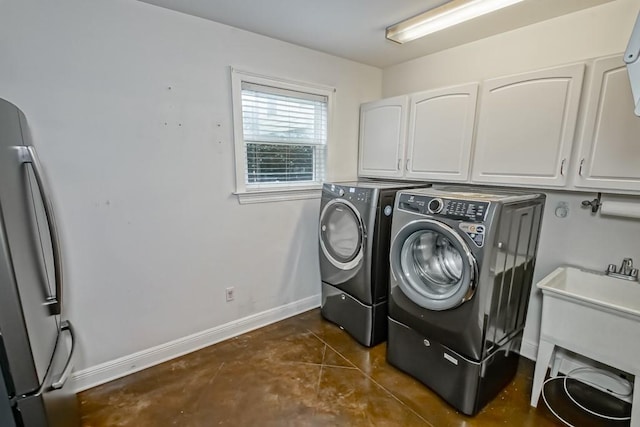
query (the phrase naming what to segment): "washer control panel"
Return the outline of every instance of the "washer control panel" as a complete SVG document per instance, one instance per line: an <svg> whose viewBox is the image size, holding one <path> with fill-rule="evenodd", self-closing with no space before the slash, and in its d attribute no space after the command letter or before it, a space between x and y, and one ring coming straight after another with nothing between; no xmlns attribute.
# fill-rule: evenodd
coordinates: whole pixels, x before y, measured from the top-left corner
<svg viewBox="0 0 640 427"><path fill-rule="evenodd" d="M342 198L349 201L354 202L358 202L367 203L371 200L373 189L367 188L361 188L348 186L344 186L333 184L325 184L323 188L325 192L328 192L332 195L337 198Z"/></svg>
<svg viewBox="0 0 640 427"><path fill-rule="evenodd" d="M442 198L423 195L417 195L401 193L398 204L399 209L436 217L445 217L451 219L467 221L484 221L486 216L491 202Z"/></svg>

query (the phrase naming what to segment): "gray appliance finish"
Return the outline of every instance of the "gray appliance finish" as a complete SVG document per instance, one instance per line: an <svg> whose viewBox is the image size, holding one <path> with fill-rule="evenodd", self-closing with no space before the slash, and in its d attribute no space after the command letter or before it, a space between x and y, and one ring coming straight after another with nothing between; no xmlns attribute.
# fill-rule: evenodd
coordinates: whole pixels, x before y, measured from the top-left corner
<svg viewBox="0 0 640 427"><path fill-rule="evenodd" d="M324 183L322 193L319 224L320 268L322 284L322 303L321 312L324 318L338 325L365 346L373 346L387 339L387 304L389 269L388 255L390 236L391 219L396 192L401 189L423 187L429 184L371 181Z"/></svg>
<svg viewBox="0 0 640 427"><path fill-rule="evenodd" d="M526 318L545 196L516 191L485 188L435 186L431 188L398 192L394 209L390 255L391 266L387 355L389 363L410 374L432 389L453 406L465 414L474 415L512 379L517 369L519 347Z"/></svg>
<svg viewBox="0 0 640 427"><path fill-rule="evenodd" d="M0 426L57 427L78 425L77 400L66 381L71 371L74 343L72 323L61 319L62 306L62 263L52 206L41 166L31 142L24 114L13 104L0 99Z"/></svg>

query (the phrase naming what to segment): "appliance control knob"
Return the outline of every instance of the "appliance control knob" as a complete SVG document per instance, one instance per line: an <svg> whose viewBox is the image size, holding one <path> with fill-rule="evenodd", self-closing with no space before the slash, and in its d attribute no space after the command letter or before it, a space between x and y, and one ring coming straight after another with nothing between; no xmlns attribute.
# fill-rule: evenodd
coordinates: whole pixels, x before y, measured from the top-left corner
<svg viewBox="0 0 640 427"><path fill-rule="evenodd" d="M442 199L438 198L433 198L428 204L427 209L428 207L428 212L431 213L437 214L437 213L441 212L444 206Z"/></svg>
<svg viewBox="0 0 640 427"><path fill-rule="evenodd" d="M340 188L338 191L338 193L340 197L344 196L345 192L344 189Z"/></svg>

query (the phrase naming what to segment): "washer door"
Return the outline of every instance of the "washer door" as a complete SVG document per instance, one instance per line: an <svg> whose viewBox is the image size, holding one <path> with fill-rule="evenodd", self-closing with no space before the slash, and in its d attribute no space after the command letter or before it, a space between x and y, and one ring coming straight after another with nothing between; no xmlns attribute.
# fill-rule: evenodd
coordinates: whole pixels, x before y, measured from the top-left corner
<svg viewBox="0 0 640 427"><path fill-rule="evenodd" d="M361 260L363 256L364 236L364 227L360 216L357 210L353 204L346 200L340 199L334 199L329 202L322 211L320 217L320 245L323 252L327 259L335 266L343 270L349 270L354 268Z"/></svg>
<svg viewBox="0 0 640 427"><path fill-rule="evenodd" d="M430 310L444 310L453 308L472 298L476 288L477 264L466 243L452 228L440 222L432 220L419 220L409 223L398 232L391 245L390 260L392 271L402 292L417 305Z"/></svg>

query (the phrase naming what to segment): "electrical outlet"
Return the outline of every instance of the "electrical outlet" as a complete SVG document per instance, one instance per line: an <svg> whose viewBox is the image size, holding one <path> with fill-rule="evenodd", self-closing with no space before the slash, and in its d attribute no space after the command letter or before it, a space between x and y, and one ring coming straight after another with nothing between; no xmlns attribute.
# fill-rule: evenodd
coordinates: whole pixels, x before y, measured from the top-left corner
<svg viewBox="0 0 640 427"><path fill-rule="evenodd" d="M226 301L228 302L234 300L234 287L229 287L225 289L226 295Z"/></svg>

